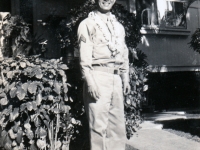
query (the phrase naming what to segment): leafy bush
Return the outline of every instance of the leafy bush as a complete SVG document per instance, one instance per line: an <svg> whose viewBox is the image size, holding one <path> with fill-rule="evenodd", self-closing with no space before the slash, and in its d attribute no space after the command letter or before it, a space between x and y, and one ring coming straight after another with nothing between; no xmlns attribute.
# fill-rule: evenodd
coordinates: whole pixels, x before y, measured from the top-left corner
<svg viewBox="0 0 200 150"><path fill-rule="evenodd" d="M145 100L145 96L144 92L149 88L145 84L147 73L146 69L147 65L146 59L146 55L136 48L138 43L139 43L141 38L140 32L140 21L137 20L135 15L131 13L124 9L124 7L118 4L115 4L112 10L112 12L123 25L125 29L126 35L126 43L129 49L130 71L131 87L132 93L125 98L125 109L127 133L127 137L130 138L133 133L137 128L142 119L140 112L141 108L141 102ZM72 9L67 15L66 20L61 20L60 26L57 30L57 37L60 43L60 46L63 51L63 55L67 56L72 55L78 50L77 33L78 26L81 21L87 17L89 13L97 7L90 0L84 4L80 7ZM75 58L70 65L73 70L77 70L72 72L73 76L79 72L77 66L79 66L78 62ZM81 85L78 79L71 84L75 87L79 87ZM74 101L78 102L82 101L82 98L81 98ZM80 91L76 90L75 95L82 90L80 87Z"/></svg>
<svg viewBox="0 0 200 150"><path fill-rule="evenodd" d="M190 46L193 50L198 52L199 54L200 52L200 28L198 28L194 33L191 38L191 40L189 44L190 44Z"/></svg>
<svg viewBox="0 0 200 150"><path fill-rule="evenodd" d="M3 35L6 37L4 38L12 38L13 41L12 46L12 53L8 51L5 51L3 52L5 56L8 56L12 54L14 57L18 55L18 54L22 54L27 55L29 54L31 47L32 49L31 42L32 42L31 37L30 30L29 26L31 26L25 22L22 18L23 17L17 16L19 15L13 16L8 15L4 18L3 18L6 23L2 25L4 26L2 27L3 31Z"/></svg>
<svg viewBox="0 0 200 150"><path fill-rule="evenodd" d="M0 147L10 150L17 150L30 148L31 150L44 149L48 149L52 150L59 149L66 149L69 147L69 143L76 126L81 125L80 121L73 118L72 114L73 108L70 107L73 102L72 98L67 95L69 85L67 82L66 72L68 68L67 65L63 64L61 59L54 59L48 60L42 59L37 56L26 57L19 55L14 58L7 58L1 61L0 72L1 72L0 79L0 104L1 108L0 117L1 134L0 139Z"/></svg>

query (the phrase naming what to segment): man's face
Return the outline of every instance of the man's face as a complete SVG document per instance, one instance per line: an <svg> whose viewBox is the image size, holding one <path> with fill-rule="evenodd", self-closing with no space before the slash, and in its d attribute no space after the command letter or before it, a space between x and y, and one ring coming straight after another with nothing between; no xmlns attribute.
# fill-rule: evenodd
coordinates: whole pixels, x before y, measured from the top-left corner
<svg viewBox="0 0 200 150"><path fill-rule="evenodd" d="M114 4L116 0L97 0L98 6L99 4L99 9L103 12L109 12Z"/></svg>

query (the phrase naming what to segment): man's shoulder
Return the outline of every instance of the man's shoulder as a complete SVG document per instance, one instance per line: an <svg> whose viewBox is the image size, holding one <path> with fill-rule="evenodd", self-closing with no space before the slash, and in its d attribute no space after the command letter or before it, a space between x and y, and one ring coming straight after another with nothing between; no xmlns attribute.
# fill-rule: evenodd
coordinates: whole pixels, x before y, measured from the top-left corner
<svg viewBox="0 0 200 150"><path fill-rule="evenodd" d="M124 27L122 23L118 21L118 20L114 14L112 14L112 17L115 24L119 27L123 29L124 29Z"/></svg>
<svg viewBox="0 0 200 150"><path fill-rule="evenodd" d="M116 28L120 30L124 30L124 27L122 23L121 23L117 20L115 21L116 27Z"/></svg>
<svg viewBox="0 0 200 150"><path fill-rule="evenodd" d="M79 26L85 25L88 26L93 26L95 24L94 20L89 17L86 18L80 22Z"/></svg>

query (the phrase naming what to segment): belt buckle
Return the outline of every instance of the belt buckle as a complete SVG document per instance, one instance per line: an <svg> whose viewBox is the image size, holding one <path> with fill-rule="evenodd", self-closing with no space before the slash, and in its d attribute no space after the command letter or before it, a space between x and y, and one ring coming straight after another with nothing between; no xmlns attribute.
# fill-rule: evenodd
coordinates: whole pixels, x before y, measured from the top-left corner
<svg viewBox="0 0 200 150"><path fill-rule="evenodd" d="M114 70L114 74L118 74L118 70Z"/></svg>

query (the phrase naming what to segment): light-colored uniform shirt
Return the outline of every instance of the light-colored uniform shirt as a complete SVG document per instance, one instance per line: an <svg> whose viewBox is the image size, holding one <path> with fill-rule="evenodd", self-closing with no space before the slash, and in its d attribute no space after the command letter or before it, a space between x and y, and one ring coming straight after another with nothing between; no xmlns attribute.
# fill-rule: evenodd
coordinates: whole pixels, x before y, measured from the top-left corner
<svg viewBox="0 0 200 150"><path fill-rule="evenodd" d="M124 77L128 78L129 61L128 58L128 49L125 43L125 32L124 28L116 19L114 15L110 13L107 18L107 19L101 17L97 12L98 11L94 11L89 14L88 18L87 18L80 23L78 30L78 38L80 50L80 61L81 69L83 76L83 77L87 82L88 86L94 83L93 77L92 74L93 66L97 65L105 67L113 67L119 70L121 74L124 74ZM113 47L117 50L116 55L112 56L112 51L110 47ZM109 43L113 43L110 46ZM128 81L128 79L125 80Z"/></svg>

